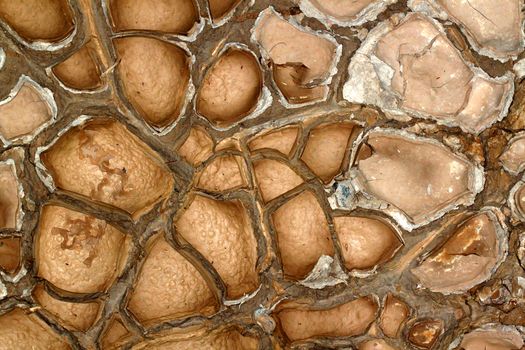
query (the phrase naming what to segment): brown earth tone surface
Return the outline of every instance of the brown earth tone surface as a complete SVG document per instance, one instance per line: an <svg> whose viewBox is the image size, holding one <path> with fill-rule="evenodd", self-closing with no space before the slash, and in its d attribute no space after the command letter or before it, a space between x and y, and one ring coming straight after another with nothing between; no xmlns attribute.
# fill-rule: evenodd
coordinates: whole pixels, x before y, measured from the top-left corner
<svg viewBox="0 0 525 350"><path fill-rule="evenodd" d="M524 0L80 0L0 0L0 350L112 349L307 350L525 350L525 105Z"/></svg>

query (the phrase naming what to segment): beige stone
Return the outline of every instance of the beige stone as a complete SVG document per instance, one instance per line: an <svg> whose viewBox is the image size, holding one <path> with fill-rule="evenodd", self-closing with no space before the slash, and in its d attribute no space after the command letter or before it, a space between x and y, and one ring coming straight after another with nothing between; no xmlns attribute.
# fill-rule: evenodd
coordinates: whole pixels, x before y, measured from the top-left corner
<svg viewBox="0 0 525 350"><path fill-rule="evenodd" d="M176 221L176 231L181 236L207 259L216 270L226 285L227 289L226 297L235 299L252 292L258 287L259 279L256 268L257 254L257 242L255 238L253 229L245 208L239 201L221 201L198 195L194 195L184 212Z"/></svg>
<svg viewBox="0 0 525 350"><path fill-rule="evenodd" d="M302 279L310 272L322 255L333 256L334 251L326 217L318 201L313 193L309 191L304 191L288 201L278 208L272 215L272 219L277 238L278 247L282 264L285 275L295 279Z"/></svg>
<svg viewBox="0 0 525 350"><path fill-rule="evenodd" d="M137 137L131 133L120 123L105 119L93 119L80 126L74 127L61 136L56 143L41 155L41 159L53 178L55 185L60 189L75 193L95 201L111 205L127 212L137 218L171 193L174 181L162 158Z"/></svg>

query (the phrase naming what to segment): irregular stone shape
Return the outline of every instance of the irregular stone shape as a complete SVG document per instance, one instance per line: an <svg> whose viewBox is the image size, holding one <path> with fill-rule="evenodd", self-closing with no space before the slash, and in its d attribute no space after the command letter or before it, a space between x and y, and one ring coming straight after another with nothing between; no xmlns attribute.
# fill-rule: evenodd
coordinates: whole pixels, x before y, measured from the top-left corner
<svg viewBox="0 0 525 350"><path fill-rule="evenodd" d="M35 299L45 311L49 312L61 325L70 330L75 331L86 332L95 322L98 316L99 310L101 305L97 302L86 302L78 303L62 301L54 298L46 292L42 286L37 286L33 291L33 295Z"/></svg>
<svg viewBox="0 0 525 350"><path fill-rule="evenodd" d="M57 334L43 321L33 314L28 314L22 310L17 308L1 316L0 317L0 348L7 350L10 349L40 349L67 350L72 348L66 341Z"/></svg>
<svg viewBox="0 0 525 350"><path fill-rule="evenodd" d="M368 270L386 262L392 258L402 245L397 233L392 226L379 218L351 216L334 217L335 228L341 246L343 258L347 269Z"/></svg>
<svg viewBox="0 0 525 350"><path fill-rule="evenodd" d="M100 344L102 345L102 349L107 350L115 350L121 348L122 343L129 338L131 334L121 321L120 317L113 316L111 320L107 323L109 324L103 333L101 337Z"/></svg>
<svg viewBox="0 0 525 350"><path fill-rule="evenodd" d="M290 23L275 13L273 9L269 8L261 13L257 20L253 35L254 40L261 46L264 56L272 65L283 66L284 71L274 72L274 79L278 85L283 83L291 83L298 88L297 94L287 95L281 91L288 102L294 104L308 102L312 98L307 98L307 102L302 96L306 93L301 88L314 89L314 100L318 100L319 86L323 90L322 99L326 96L329 79L333 74L332 70L338 59L337 47L334 41L313 33L302 27ZM289 92L294 92L292 88Z"/></svg>
<svg viewBox="0 0 525 350"><path fill-rule="evenodd" d="M136 350L149 349L156 350L169 350L173 349L182 350L192 350L196 349L211 350L217 349L232 350L254 350L259 349L259 340L246 335L242 335L240 331L234 328L224 329L216 331L205 331L201 330L195 331L191 331L187 333L169 334L167 336L145 341L136 345L131 349Z"/></svg>
<svg viewBox="0 0 525 350"><path fill-rule="evenodd" d="M484 286L479 288L476 292L478 301L481 305L501 305L506 303L511 300L511 294L507 286L503 282L503 281L499 279L492 283L488 283Z"/></svg>
<svg viewBox="0 0 525 350"><path fill-rule="evenodd" d="M357 54L353 56L349 69L349 78L345 85L343 93L345 99L354 103L370 104L380 107L388 116L409 115L419 118L431 118L442 124L461 127L466 132L479 133L507 114L513 90L513 80L511 75L493 79L480 69L469 66L444 33L441 24L419 13L410 13L398 23L394 20L382 22L369 34Z"/></svg>
<svg viewBox="0 0 525 350"><path fill-rule="evenodd" d="M307 16L316 18L322 23L330 25L335 24L348 27L353 26L358 26L373 20L390 5L398 0L354 0L350 1L328 0L301 0L299 4L301 11Z"/></svg>
<svg viewBox="0 0 525 350"><path fill-rule="evenodd" d="M253 111L261 94L263 81L262 74L258 63L254 55L247 51L235 48L229 48L224 52L207 72L202 81L200 90L196 100L196 106L197 112L205 117L214 124L221 127L227 127L242 119Z"/></svg>
<svg viewBox="0 0 525 350"><path fill-rule="evenodd" d="M294 279L302 279L310 272L322 255L333 256L334 251L326 217L318 201L313 193L309 191L305 191L280 206L272 215L272 219L277 238L277 241L284 274Z"/></svg>
<svg viewBox="0 0 525 350"><path fill-rule="evenodd" d="M514 191L513 202L511 206L512 208L520 219L524 217L525 217L525 187L523 183L519 182L517 186L519 186L515 192Z"/></svg>
<svg viewBox="0 0 525 350"><path fill-rule="evenodd" d="M318 337L346 337L364 334L375 318L378 306L372 297L362 297L338 306L324 310L297 308L286 308L276 313L277 318L280 324L282 329L289 340L293 342Z"/></svg>
<svg viewBox="0 0 525 350"><path fill-rule="evenodd" d="M196 166L203 162L211 156L213 152L214 143L212 139L209 135L203 128L197 127L192 127L187 138L179 149L178 152L184 159L194 166Z"/></svg>
<svg viewBox="0 0 525 350"><path fill-rule="evenodd" d="M244 174L246 173L244 162L244 160L241 156L225 155L216 158L206 166L200 175L197 183L197 187L205 190L217 192L236 189L247 186Z"/></svg>
<svg viewBox="0 0 525 350"><path fill-rule="evenodd" d="M336 0L310 0L310 3L323 12L339 20L345 21L354 20L357 15L376 0L360 0L349 2L343 2Z"/></svg>
<svg viewBox="0 0 525 350"><path fill-rule="evenodd" d="M184 212L176 221L176 231L211 263L224 282L227 288L227 297L232 299L239 298L246 294L254 291L259 286L259 277L256 269L257 255L257 244L251 223L246 210L239 201L220 201L199 195L195 195L191 202Z"/></svg>
<svg viewBox="0 0 525 350"><path fill-rule="evenodd" d="M155 204L169 196L173 189L174 181L163 160L148 146L119 123L111 120L94 120L89 121L82 125L72 128L59 138L60 139L41 155L41 159L51 175L56 187L84 196L92 200L112 205L126 211L136 219L152 208Z"/></svg>
<svg viewBox="0 0 525 350"><path fill-rule="evenodd" d="M411 7L416 10L433 10L432 14L444 19L449 19L457 23L469 40L472 46L480 53L495 58L506 60L519 54L523 49L523 40L522 29L523 15L521 10L522 4L520 0L506 0L495 2L488 0L455 1L449 0L418 0L412 2Z"/></svg>
<svg viewBox="0 0 525 350"><path fill-rule="evenodd" d="M515 175L519 173L525 169L525 135L518 135L510 140L505 150L499 158L501 163L506 170L512 174Z"/></svg>
<svg viewBox="0 0 525 350"><path fill-rule="evenodd" d="M23 38L29 41L46 41L53 42L64 38L73 31L73 15L67 0L28 0L22 1L0 0L0 18L8 24Z"/></svg>
<svg viewBox="0 0 525 350"><path fill-rule="evenodd" d="M290 156L298 136L299 130L298 126L289 126L256 136L255 138L250 141L248 145L251 152L262 149L273 149L278 151L285 155Z"/></svg>
<svg viewBox="0 0 525 350"><path fill-rule="evenodd" d="M301 156L301 158L316 175L327 184L340 172L349 143L350 137L355 129L355 125L350 123L335 123L329 124L321 125L311 130L304 150Z"/></svg>
<svg viewBox="0 0 525 350"><path fill-rule="evenodd" d="M54 75L67 87L78 90L92 90L101 86L102 84L100 73L98 66L98 60L95 52L90 47L89 42L72 55L52 68Z"/></svg>
<svg viewBox="0 0 525 350"><path fill-rule="evenodd" d="M186 52L178 46L156 39L144 37L125 37L114 40L120 62L117 67L118 72L126 96L132 105L148 124L157 129L161 129L173 123L180 115L185 105L190 76L190 61Z"/></svg>
<svg viewBox="0 0 525 350"><path fill-rule="evenodd" d="M162 235L152 239L148 244L148 254L141 268L139 276L130 294L128 308L141 323L148 324L157 323L163 320L189 316L198 314L209 315L217 311L218 306L216 298L206 282L197 269L179 253L172 248Z"/></svg>
<svg viewBox="0 0 525 350"><path fill-rule="evenodd" d="M16 237L10 238L4 238L0 239L0 268L9 273L15 273L18 269L20 265L21 257L21 242L20 238Z"/></svg>
<svg viewBox="0 0 525 350"><path fill-rule="evenodd" d="M5 162L0 163L0 228L8 228L12 229L16 228L18 213L20 209L20 202L18 188L19 184L15 174L13 165Z"/></svg>
<svg viewBox="0 0 525 350"><path fill-rule="evenodd" d="M54 205L45 205L42 210L35 240L36 259L38 267L38 276L47 280L57 287L70 292L79 293L93 293L104 291L116 278L124 258L126 240L125 235L102 220L62 207Z"/></svg>
<svg viewBox="0 0 525 350"><path fill-rule="evenodd" d="M265 202L268 202L287 192L303 183L302 178L293 170L290 167L279 161L270 159L261 159L253 162L253 167L258 186L262 197Z"/></svg>
<svg viewBox="0 0 525 350"><path fill-rule="evenodd" d="M381 339L372 339L374 340L370 340L360 343L358 347L358 350L397 350L397 348L393 347L390 345L385 341Z"/></svg>
<svg viewBox="0 0 525 350"><path fill-rule="evenodd" d="M520 262L521 267L524 269L525 269L525 233L521 233L519 237L519 246L517 251L517 255Z"/></svg>
<svg viewBox="0 0 525 350"><path fill-rule="evenodd" d="M501 227L493 213L489 211L483 211L472 216L461 223L446 242L429 256L417 267L412 270L413 274L417 277L423 286L435 292L450 293L465 291L489 279L501 262L506 254L507 240L506 234Z"/></svg>
<svg viewBox="0 0 525 350"><path fill-rule="evenodd" d="M188 34L197 22L199 18L196 6L193 0L155 0L145 1L123 0L111 0L109 4L113 25L117 31L138 30L146 30L177 34Z"/></svg>
<svg viewBox="0 0 525 350"><path fill-rule="evenodd" d="M289 63L281 65L274 64L272 69L274 82L275 82L279 90L286 99L289 104L305 104L323 100L327 93L327 89L325 85L320 86L310 87L309 84L304 82L305 77L308 73L308 67L301 63Z"/></svg>
<svg viewBox="0 0 525 350"><path fill-rule="evenodd" d="M465 335L462 339L459 350L476 350L480 349L487 350L518 350L522 349L524 342L520 334L517 332L506 331L505 329L477 329Z"/></svg>
<svg viewBox="0 0 525 350"><path fill-rule="evenodd" d="M241 1L239 0L208 0L208 4L211 17L213 21L217 21L221 19L230 13Z"/></svg>
<svg viewBox="0 0 525 350"><path fill-rule="evenodd" d="M435 218L455 205L472 201L475 193L479 191L473 174L477 169L465 159L456 155L442 145L437 144L429 139L417 138L407 134L392 134L385 132L372 131L369 135L366 146L360 148L358 156L358 177L359 187L375 197L391 204L403 212L414 225L419 225Z"/></svg>
<svg viewBox="0 0 525 350"><path fill-rule="evenodd" d="M0 69L1 71L4 66L6 61L6 54L4 49L2 48L0 48Z"/></svg>
<svg viewBox="0 0 525 350"><path fill-rule="evenodd" d="M48 103L34 85L36 83L20 80L16 87L12 91L9 97L0 102L0 133L6 140L14 140L22 137L31 135L49 121L52 117L52 113Z"/></svg>
<svg viewBox="0 0 525 350"><path fill-rule="evenodd" d="M442 320L437 320L427 319L416 322L412 326L408 332L408 340L414 345L420 348L424 349L428 349L432 348L443 331L444 323Z"/></svg>
<svg viewBox="0 0 525 350"><path fill-rule="evenodd" d="M385 335L391 338L397 338L400 334L402 327L410 314L410 310L408 306L401 300L392 294L388 294L385 300L383 311L379 321L379 325L381 329Z"/></svg>

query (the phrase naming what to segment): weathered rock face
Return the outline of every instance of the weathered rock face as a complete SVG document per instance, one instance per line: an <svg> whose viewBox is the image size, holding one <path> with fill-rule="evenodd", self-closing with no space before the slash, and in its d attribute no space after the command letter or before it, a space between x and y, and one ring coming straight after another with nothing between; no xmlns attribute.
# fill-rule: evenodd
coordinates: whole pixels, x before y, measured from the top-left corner
<svg viewBox="0 0 525 350"><path fill-rule="evenodd" d="M410 311L408 306L401 300L392 294L388 294L384 302L384 305L380 320L379 325L383 333L388 337L393 338L397 338L401 331L404 324L410 315Z"/></svg>
<svg viewBox="0 0 525 350"><path fill-rule="evenodd" d="M162 1L136 2L128 0L108 0L110 10L113 28L117 31L126 31L137 30L158 31L173 34L188 34L198 20L198 11L193 0L174 0Z"/></svg>
<svg viewBox="0 0 525 350"><path fill-rule="evenodd" d="M525 342L525 93L524 0L273 0L103 0L0 0L0 349L183 349L260 350L264 349L445 350L523 350Z"/></svg>
<svg viewBox="0 0 525 350"><path fill-rule="evenodd" d="M237 201L217 201L201 195L195 195L188 207L176 222L176 229L178 234L209 261L223 280L228 289L227 297L234 299L253 292L258 287L258 277L256 269L257 245L253 232L253 228L243 204Z"/></svg>
<svg viewBox="0 0 525 350"><path fill-rule="evenodd" d="M15 309L0 317L0 323L2 326L0 332L0 336L2 339L2 345L5 349L28 348L57 349L73 349L68 344L65 338L59 336L43 321L34 315L28 314L19 309Z"/></svg>
<svg viewBox="0 0 525 350"><path fill-rule="evenodd" d="M223 53L207 73L202 82L197 101L196 110L210 121L220 126L228 126L240 120L252 112L255 108L262 92L262 77L260 69L256 59L254 55L248 51L232 48L230 48Z"/></svg>
<svg viewBox="0 0 525 350"><path fill-rule="evenodd" d="M467 350L483 348L489 350L512 349L522 349L524 342L522 337L516 330L510 329L492 329L488 328L486 329L477 329L465 335L460 344L461 348Z"/></svg>
<svg viewBox="0 0 525 350"><path fill-rule="evenodd" d="M25 141L34 135L52 119L56 113L54 103L50 105L49 96L49 91L42 88L28 77L22 76L7 98L0 102L0 134L4 140L13 142L20 141Z"/></svg>
<svg viewBox="0 0 525 350"><path fill-rule="evenodd" d="M505 0L497 3L486 0L480 0L465 2L460 2L448 0L410 0L410 6L415 10L421 10L442 19L448 19L457 23L475 50L485 55L502 60L517 56L523 49L523 35L522 30L523 14L521 10L522 2L518 0Z"/></svg>
<svg viewBox="0 0 525 350"><path fill-rule="evenodd" d="M16 176L15 169L12 163L5 162L0 164L0 203L1 207L0 224L1 228L13 229L18 226L19 216L21 209L20 202L19 183Z"/></svg>
<svg viewBox="0 0 525 350"><path fill-rule="evenodd" d="M20 245L20 238L14 237L0 239L0 268L4 271L11 274L16 272L20 265L20 259L21 261L20 253L21 249Z"/></svg>
<svg viewBox="0 0 525 350"><path fill-rule="evenodd" d="M129 310L143 323L150 323L165 319L171 319L200 313L207 315L214 313L217 309L217 303L211 290L197 269L178 252L174 250L163 237L154 237L149 244L149 252L142 266L139 278L132 292L128 305Z"/></svg>
<svg viewBox="0 0 525 350"><path fill-rule="evenodd" d="M318 310L294 308L285 308L278 312L276 316L286 336L292 341L302 340L321 336L328 337L336 337L353 336L363 334L376 317L377 305L373 299L369 297L363 297L335 307L327 310Z"/></svg>
<svg viewBox="0 0 525 350"><path fill-rule="evenodd" d="M378 265L384 263L393 257L402 244L397 233L388 223L377 218L371 217L344 216L334 218L335 229L341 246L346 268L350 270L354 269L363 270L373 269Z"/></svg>
<svg viewBox="0 0 525 350"><path fill-rule="evenodd" d="M506 233L499 223L496 215L490 211L484 211L467 219L456 228L451 236L439 249L434 252L417 267L412 271L424 286L434 291L445 293L461 292L469 289L489 278L505 256L507 247L507 238Z"/></svg>
<svg viewBox="0 0 525 350"><path fill-rule="evenodd" d="M253 37L260 47L269 65L273 67L273 79L285 100L292 105L300 105L323 100L329 91L327 85L333 74L332 70L338 59L338 47L331 37L322 37L310 32L306 28L302 28L285 20L269 8L259 16L253 32Z"/></svg>
<svg viewBox="0 0 525 350"><path fill-rule="evenodd" d="M54 66L52 70L54 74L66 87L77 90L82 91L94 90L101 87L103 83L102 80L101 73L97 64L97 60L92 43L88 41L88 43L65 60Z"/></svg>
<svg viewBox="0 0 525 350"><path fill-rule="evenodd" d="M107 289L117 276L119 269L125 258L126 249L125 244L125 235L103 221L87 215L59 206L50 205L43 207L35 244L36 256L38 267L38 275L51 283L55 286L64 290L77 293L95 293ZM55 273L58 269L60 274Z"/></svg>
<svg viewBox="0 0 525 350"><path fill-rule="evenodd" d="M123 210L134 216L138 216L169 195L172 189L173 181L167 169L158 155L138 138L132 134L122 125L114 121L93 119L84 125L70 129L44 152L41 157L43 163L52 175L52 180L57 188L84 196L92 200L111 205Z"/></svg>
<svg viewBox="0 0 525 350"><path fill-rule="evenodd" d="M378 130L371 132L359 150L356 168L358 186L365 192L401 211L401 215L405 215L412 225L418 225L437 217L461 204L470 204L480 188L483 176L476 167L463 157L456 155L441 144L436 143L430 139L421 139L409 134L399 134L393 131L382 131Z"/></svg>
<svg viewBox="0 0 525 350"><path fill-rule="evenodd" d="M54 42L64 38L73 31L73 15L67 0L47 0L41 1L35 0L20 2L13 2L6 0L0 3L0 16L4 22L10 26L20 37L31 42L37 41L50 42Z"/></svg>
<svg viewBox="0 0 525 350"><path fill-rule="evenodd" d="M469 65L447 37L440 24L421 14L411 13L402 19L383 22L376 27L367 38L367 42L359 48L359 54L353 58L349 68L349 80L345 83L344 96L349 102L372 104L382 108L392 116L405 114L419 118L427 118L435 120L441 124L461 127L465 132L479 133L506 115L513 91L512 75L495 79L491 78L483 71Z"/></svg>
<svg viewBox="0 0 525 350"><path fill-rule="evenodd" d="M38 303L43 307L48 314L58 322L64 325L68 330L84 332L88 331L90 327L94 324L98 317L101 305L99 301L81 303L77 303L59 300L53 297L46 291L44 287L40 285L33 290L33 296Z"/></svg>
<svg viewBox="0 0 525 350"><path fill-rule="evenodd" d="M126 37L116 39L115 45L120 61L117 69L121 80L124 93L131 104L149 125L159 130L168 126L177 120L185 106L186 96L190 78L189 59L186 52L180 47L160 40L143 37ZM164 91L170 91L166 95Z"/></svg>
<svg viewBox="0 0 525 350"><path fill-rule="evenodd" d="M183 334L179 334L167 335L164 340L161 336L158 339L142 342L133 347L133 349L164 349L166 350L175 348L183 350L198 349L213 349L252 350L258 349L259 341L252 337L242 335L237 329L228 329L216 330L211 332L203 329Z"/></svg>
<svg viewBox="0 0 525 350"><path fill-rule="evenodd" d="M292 169L286 165L276 160L266 159L262 159L254 162L254 171L261 194L264 201L267 202L272 200L291 190L304 182L302 178Z"/></svg>
<svg viewBox="0 0 525 350"><path fill-rule="evenodd" d="M278 208L272 215L272 219L277 238L284 274L297 279L304 278L312 269L322 255L332 256L335 252L332 244L328 225L323 211L313 193L309 192L303 192ZM302 252L298 257L297 253L298 251Z"/></svg>

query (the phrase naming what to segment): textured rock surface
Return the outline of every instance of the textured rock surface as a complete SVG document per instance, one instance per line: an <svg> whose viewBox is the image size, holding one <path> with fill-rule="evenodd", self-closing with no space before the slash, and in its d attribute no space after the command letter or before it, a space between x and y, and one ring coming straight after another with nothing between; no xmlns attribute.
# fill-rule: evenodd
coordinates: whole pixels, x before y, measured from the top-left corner
<svg viewBox="0 0 525 350"><path fill-rule="evenodd" d="M287 128L280 129L273 132L261 135L253 139L249 144L250 150L253 151L261 149L274 149L280 152L285 155L289 155L293 148L294 144L297 139L297 134L298 132L297 127L289 127Z"/></svg>
<svg viewBox="0 0 525 350"><path fill-rule="evenodd" d="M25 136L31 135L52 118L52 114L51 107L34 85L21 79L8 98L0 102L0 135L9 140L13 140Z"/></svg>
<svg viewBox="0 0 525 350"><path fill-rule="evenodd" d="M411 13L400 21L396 20L381 23L367 38L367 43L360 48L360 55L354 57L349 68L349 79L345 85L344 97L351 102L377 105L393 115L397 115L405 113L420 118L431 118L445 125L458 126L468 132L479 133L506 114L510 95L513 90L513 84L508 75L494 80L484 72L469 65L454 46L448 39L440 24L421 14Z"/></svg>
<svg viewBox="0 0 525 350"><path fill-rule="evenodd" d="M139 2L127 0L111 0L108 1L114 28L119 31L134 30L145 30L158 31L176 34L187 34L198 20L198 15L194 0L159 0L143 2Z"/></svg>
<svg viewBox="0 0 525 350"><path fill-rule="evenodd" d="M363 270L371 269L380 264L384 263L393 257L396 252L402 245L397 233L388 223L377 218L357 217L334 217L335 229L341 246L343 258L345 262L345 266L350 270L354 269Z"/></svg>
<svg viewBox="0 0 525 350"><path fill-rule="evenodd" d="M55 349L59 350L68 349L72 349L65 340L60 338L53 330L40 319L34 315L27 314L22 309L15 309L0 317L0 337L2 341L1 347L5 349Z"/></svg>
<svg viewBox="0 0 525 350"><path fill-rule="evenodd" d="M377 306L373 299L368 297L364 297L327 310L317 310L285 309L278 312L277 316L285 334L292 341L302 340L314 337L333 337L350 336L363 334L376 317Z"/></svg>
<svg viewBox="0 0 525 350"><path fill-rule="evenodd" d="M141 37L126 37L117 39L115 43L120 61L118 69L124 92L132 106L140 113L146 122L156 128L160 129L174 122L184 108L189 80L189 59L183 49L175 45L156 39Z"/></svg>
<svg viewBox="0 0 525 350"><path fill-rule="evenodd" d="M18 181L13 166L8 163L2 163L0 166L0 203L1 207L0 218L0 228L14 228L17 226L18 214L20 210L20 201L18 187Z"/></svg>
<svg viewBox="0 0 525 350"><path fill-rule="evenodd" d="M487 279L500 262L506 248L506 234L499 225L496 218L488 212L483 212L469 218L459 225L452 235L438 250L434 252L419 266L412 271L419 279L424 286L432 290L448 293L466 290L482 282Z"/></svg>
<svg viewBox="0 0 525 350"><path fill-rule="evenodd" d="M103 121L93 120L82 126L71 129L47 150L42 155L43 162L52 175L55 185L59 188L82 195L96 201L112 205L125 211L135 216L140 215L160 200L168 196L172 190L173 180L158 155L122 125L113 121Z"/></svg>
<svg viewBox="0 0 525 350"><path fill-rule="evenodd" d="M222 156L214 159L205 167L199 177L197 184L198 188L214 192L230 190L246 186L245 175L245 168L243 159L238 156Z"/></svg>
<svg viewBox="0 0 525 350"><path fill-rule="evenodd" d="M272 218L277 237L280 256L283 267L284 274L293 278L300 279L306 276L312 269L322 255L326 255L330 256L334 254L334 250L331 239L327 222L323 211L313 193L308 191L301 193L284 204L273 213Z"/></svg>
<svg viewBox="0 0 525 350"><path fill-rule="evenodd" d="M274 199L300 185L303 181L299 175L292 169L285 164L276 160L266 159L262 159L254 162L254 171L263 200L267 202Z"/></svg>
<svg viewBox="0 0 525 350"><path fill-rule="evenodd" d="M20 264L21 259L20 254L21 250L20 243L20 238L12 237L10 238L0 239L0 267L5 271L9 273L14 273L18 268Z"/></svg>
<svg viewBox="0 0 525 350"><path fill-rule="evenodd" d="M53 72L60 81L66 86L73 89L82 90L92 90L101 86L102 84L100 73L93 50L88 43L79 50L65 60L58 64L52 68Z"/></svg>
<svg viewBox="0 0 525 350"><path fill-rule="evenodd" d="M438 17L450 19L458 24L476 50L483 54L500 59L507 59L520 53L523 49L523 36L522 29L523 14L520 8L523 3L519 0L504 0L497 3L487 0L463 1L439 0L411 0L412 6L415 10L428 8L431 14L436 14Z"/></svg>
<svg viewBox="0 0 525 350"><path fill-rule="evenodd" d="M82 293L93 293L105 290L117 276L119 268L125 256L124 234L100 219L59 206L47 205L42 210L35 246L38 269L38 275L47 280L57 287L71 292Z"/></svg>
<svg viewBox="0 0 525 350"><path fill-rule="evenodd" d="M220 275L228 289L227 295L231 298L239 298L245 294L253 292L257 287L258 279L256 268L257 252L257 243L253 234L253 228L243 205L237 201L218 201L200 195L196 195L189 206L176 222L177 233L181 236L207 259Z"/></svg>
<svg viewBox="0 0 525 350"><path fill-rule="evenodd" d="M173 249L163 237L155 237L149 244L149 252L141 268L140 275L132 292L128 306L131 312L142 322L148 323L152 321L186 316L201 313L207 315L212 313L218 308L213 293L197 269L179 253Z"/></svg>
<svg viewBox="0 0 525 350"><path fill-rule="evenodd" d="M466 198L473 198L476 191L473 176L474 167L466 159L454 154L446 148L429 140L415 139L409 135L394 135L372 132L368 137L364 147L360 149L360 159L357 164L358 172L358 180L364 191L400 209L414 224L418 224L430 217L434 217L445 210L449 210Z"/></svg>
<svg viewBox="0 0 525 350"><path fill-rule="evenodd" d="M31 41L44 41L51 42L61 40L73 30L73 15L67 0L34 0L18 2L3 0L0 4L0 15L3 21L10 25L22 38Z"/></svg>
<svg viewBox="0 0 525 350"><path fill-rule="evenodd" d="M120 0L0 0L0 349L68 349L89 350L156 349L310 350L319 349L387 350L523 350L525 337L525 120L523 0L351 0L156 0L142 1Z"/></svg>
<svg viewBox="0 0 525 350"><path fill-rule="evenodd" d="M33 296L40 306L48 312L62 324L67 328L71 330L85 332L90 328L97 318L99 313L100 305L99 301L91 302L78 303L59 300L50 295L43 287L37 286L33 292Z"/></svg>
<svg viewBox="0 0 525 350"><path fill-rule="evenodd" d="M262 77L259 66L255 57L249 52L242 50L230 48L220 56L216 63L209 70L201 83L201 87L197 99L197 103L196 107L198 112L213 122L220 126L228 126L244 117L254 110L262 90Z"/></svg>

